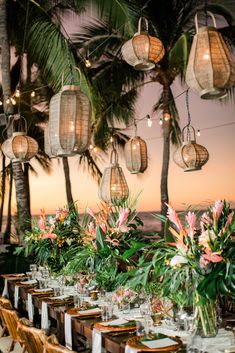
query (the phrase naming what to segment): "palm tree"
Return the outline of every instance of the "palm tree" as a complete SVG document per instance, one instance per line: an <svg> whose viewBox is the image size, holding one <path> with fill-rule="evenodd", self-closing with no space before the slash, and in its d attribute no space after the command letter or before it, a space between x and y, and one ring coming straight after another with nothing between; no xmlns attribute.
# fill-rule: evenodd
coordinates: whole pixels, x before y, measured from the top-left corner
<svg viewBox="0 0 235 353"><path fill-rule="evenodd" d="M151 34L156 36L163 42L165 49L165 56L156 66L154 70L145 74L145 78L146 82L155 82L162 87L161 93L157 100L153 110L161 110L163 115L163 153L161 179L161 210L162 214L166 214L167 208L165 204L169 202L168 189L168 176L170 153L170 142L177 144L180 140L179 136L180 130L178 124L178 112L172 92L172 85L177 77L183 78L187 63L190 46L194 29L193 21L196 11L205 11L205 4L207 5L207 9L218 15L222 15L227 23L225 27L220 29L222 33L230 37L234 31L230 31L235 12L235 3L228 0L221 1L217 0L210 0L206 2L198 0L159 0L158 2L151 0L146 2L138 0L114 0L110 1L106 0L96 0L97 7L102 20L94 25L86 27L86 33L83 37L84 41L83 46L91 48L100 47L103 52L99 55L110 57L110 55L115 55L116 59L116 63L120 64L121 57L120 50L122 44L132 36L136 32L137 24L137 19L141 16L146 17L149 21ZM129 72L132 76L132 81L129 81L129 86L124 90L131 92L131 88L135 88L139 82L141 73L137 73L133 68L129 67ZM118 94L118 84L122 78L119 72L114 77ZM107 85L106 89L109 90L109 81L104 81L101 74L101 78L97 84L103 85ZM135 99L129 103L132 108L135 100ZM126 65L122 62L123 71Z"/></svg>

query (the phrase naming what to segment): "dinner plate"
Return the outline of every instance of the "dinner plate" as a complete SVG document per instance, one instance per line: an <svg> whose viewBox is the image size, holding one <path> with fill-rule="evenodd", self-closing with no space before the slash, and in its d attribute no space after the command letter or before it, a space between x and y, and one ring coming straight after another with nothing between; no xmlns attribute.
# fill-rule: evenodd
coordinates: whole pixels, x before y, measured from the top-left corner
<svg viewBox="0 0 235 353"><path fill-rule="evenodd" d="M110 320L110 324L109 325L109 321L105 322L103 322L95 323L94 327L99 330L101 331L114 332L136 330L136 323L134 322L130 323L127 321L124 325L123 323L118 325L117 323L117 320Z"/></svg>
<svg viewBox="0 0 235 353"><path fill-rule="evenodd" d="M67 310L67 313L71 315L75 315L79 317L100 316L101 314L101 310L98 308L94 308L83 310L80 309L82 308L72 308Z"/></svg>
<svg viewBox="0 0 235 353"><path fill-rule="evenodd" d="M181 340L175 337L170 337L161 334L161 336L159 336L159 339L154 338L151 340L141 341L141 337L137 336L132 337L127 340L126 344L131 347L137 349L138 351L151 352L165 352L174 351L179 349L183 346Z"/></svg>

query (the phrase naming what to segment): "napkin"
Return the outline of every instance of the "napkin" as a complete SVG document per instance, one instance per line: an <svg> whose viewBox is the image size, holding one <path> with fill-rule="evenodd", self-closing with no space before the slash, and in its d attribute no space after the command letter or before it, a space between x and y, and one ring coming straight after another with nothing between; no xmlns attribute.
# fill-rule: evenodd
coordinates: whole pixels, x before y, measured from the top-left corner
<svg viewBox="0 0 235 353"><path fill-rule="evenodd" d="M61 296L50 297L47 299L54 300L61 300L65 299L69 297L68 295L59 295Z"/></svg>
<svg viewBox="0 0 235 353"><path fill-rule="evenodd" d="M94 309L90 309L82 310L78 311L78 313L82 314L85 313L83 314L96 313L100 313L101 311L101 309L99 308L92 308Z"/></svg>
<svg viewBox="0 0 235 353"><path fill-rule="evenodd" d="M34 292L39 292L37 293L43 292L52 291L52 288L46 288L42 289L34 289Z"/></svg>
<svg viewBox="0 0 235 353"><path fill-rule="evenodd" d="M32 296L29 292L27 296L28 298L28 316L30 321L33 322L34 314L34 308L32 300Z"/></svg>
<svg viewBox="0 0 235 353"><path fill-rule="evenodd" d="M161 348L175 345L177 342L167 337L166 338L156 339L158 340L145 341L141 341L141 343L149 348Z"/></svg>
<svg viewBox="0 0 235 353"><path fill-rule="evenodd" d="M5 277L4 284L4 288L2 294L2 296L9 298L8 287L8 281Z"/></svg>
<svg viewBox="0 0 235 353"><path fill-rule="evenodd" d="M26 281L19 282L22 284L37 284L37 280L28 280Z"/></svg>
<svg viewBox="0 0 235 353"><path fill-rule="evenodd" d="M140 352L138 350L134 348L127 345L125 347L125 353L135 353Z"/></svg>
<svg viewBox="0 0 235 353"><path fill-rule="evenodd" d="M97 330L94 328L92 332L92 353L102 353L102 339L101 332Z"/></svg>
<svg viewBox="0 0 235 353"><path fill-rule="evenodd" d="M42 301L41 314L41 329L45 329L45 330L49 329L48 311L48 306L46 302Z"/></svg>
<svg viewBox="0 0 235 353"><path fill-rule="evenodd" d="M65 341L65 345L68 349L72 350L72 323L71 321L72 315L65 313L64 318L64 325Z"/></svg>
<svg viewBox="0 0 235 353"><path fill-rule="evenodd" d="M14 293L14 306L17 310L18 309L19 295L19 286L15 286Z"/></svg>
<svg viewBox="0 0 235 353"><path fill-rule="evenodd" d="M123 325L127 323L128 323L128 321L124 319L117 319L115 320L106 322L102 322L102 326L110 326L115 325L113 326Z"/></svg>

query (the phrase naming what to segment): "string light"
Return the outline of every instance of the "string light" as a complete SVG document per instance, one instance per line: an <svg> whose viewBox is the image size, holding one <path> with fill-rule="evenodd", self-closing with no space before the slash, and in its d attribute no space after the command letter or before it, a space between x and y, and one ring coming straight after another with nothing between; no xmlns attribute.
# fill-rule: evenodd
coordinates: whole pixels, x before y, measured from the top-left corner
<svg viewBox="0 0 235 353"><path fill-rule="evenodd" d="M93 148L94 153L97 153L98 152L98 148L96 147Z"/></svg>
<svg viewBox="0 0 235 353"><path fill-rule="evenodd" d="M7 98L6 103L6 104L10 104L10 98Z"/></svg>
<svg viewBox="0 0 235 353"><path fill-rule="evenodd" d="M14 97L11 97L11 103L14 105L16 105L16 101Z"/></svg>
<svg viewBox="0 0 235 353"><path fill-rule="evenodd" d="M30 95L31 95L32 98L35 97L36 94L35 91L32 91Z"/></svg>
<svg viewBox="0 0 235 353"><path fill-rule="evenodd" d="M197 131L197 136L201 136L201 133L199 129Z"/></svg>
<svg viewBox="0 0 235 353"><path fill-rule="evenodd" d="M93 150L93 148L94 148L92 144L89 145L89 150Z"/></svg>
<svg viewBox="0 0 235 353"><path fill-rule="evenodd" d="M3 103L0 99L0 107L1 105L2 107Z"/></svg>
<svg viewBox="0 0 235 353"><path fill-rule="evenodd" d="M92 65L91 62L88 57L85 59L85 64L86 68L91 68Z"/></svg>
<svg viewBox="0 0 235 353"><path fill-rule="evenodd" d="M147 123L148 127L152 127L152 121L150 116L148 114L147 117Z"/></svg>
<svg viewBox="0 0 235 353"><path fill-rule="evenodd" d="M15 92L15 97L19 98L20 96L20 90L17 88Z"/></svg>
<svg viewBox="0 0 235 353"><path fill-rule="evenodd" d="M159 125L163 125L163 119L161 117L159 120Z"/></svg>
<svg viewBox="0 0 235 353"><path fill-rule="evenodd" d="M169 113L164 113L164 119L165 121L169 121L171 117Z"/></svg>

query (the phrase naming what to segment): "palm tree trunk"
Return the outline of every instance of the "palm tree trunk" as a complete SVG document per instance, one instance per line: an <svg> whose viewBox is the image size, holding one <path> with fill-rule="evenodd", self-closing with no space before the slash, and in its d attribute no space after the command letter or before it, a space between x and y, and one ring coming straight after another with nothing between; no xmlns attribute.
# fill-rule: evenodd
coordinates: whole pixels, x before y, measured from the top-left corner
<svg viewBox="0 0 235 353"><path fill-rule="evenodd" d="M2 154L2 164L1 187L1 197L0 214L0 232L2 231L3 213L5 197L5 193L6 177L6 158L4 154Z"/></svg>
<svg viewBox="0 0 235 353"><path fill-rule="evenodd" d="M64 157L62 158L63 162L63 166L65 178L66 190L67 201L69 208L74 208L74 202L72 194L71 184L70 177L70 173L68 159L67 157Z"/></svg>
<svg viewBox="0 0 235 353"><path fill-rule="evenodd" d="M31 217L30 205L31 207L30 196L30 192L29 175L29 165L28 163L24 163L24 177L26 189L27 197L28 207L30 214Z"/></svg>
<svg viewBox="0 0 235 353"><path fill-rule="evenodd" d="M4 242L5 244L10 243L11 229L12 218L11 211L12 190L13 184L13 179L12 164L10 165L10 169L9 178L10 176L9 183L9 187L8 202L7 219L6 228L4 234Z"/></svg>
<svg viewBox="0 0 235 353"><path fill-rule="evenodd" d="M169 86L165 85L163 89L163 158L161 176L161 213L162 215L166 215L167 211L167 206L165 204L169 202L168 189L168 173L169 169L170 151L170 119L165 120L164 118L166 113L169 113L169 109L168 105L169 99Z"/></svg>
<svg viewBox="0 0 235 353"><path fill-rule="evenodd" d="M2 86L4 102L4 113L7 114L8 118L12 120L11 116L14 112L12 104L6 104L6 100L11 96L11 90L10 67L10 49L8 40L7 25L7 21L6 0L0 0L0 42L2 62ZM25 230L29 228L30 223L29 222L30 213L28 207L27 194L25 185L24 180L24 176L22 167L20 162L12 162L13 177L15 185L16 195L17 204L18 228L19 235L24 233ZM12 136L12 123L7 131L8 137Z"/></svg>

